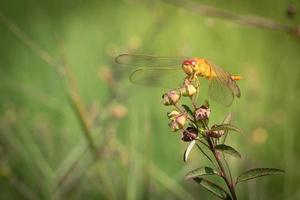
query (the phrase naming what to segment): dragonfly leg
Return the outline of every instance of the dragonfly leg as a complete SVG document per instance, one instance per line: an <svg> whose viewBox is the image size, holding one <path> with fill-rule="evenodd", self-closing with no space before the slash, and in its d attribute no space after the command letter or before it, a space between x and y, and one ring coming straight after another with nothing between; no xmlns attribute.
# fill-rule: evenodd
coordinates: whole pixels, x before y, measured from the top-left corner
<svg viewBox="0 0 300 200"><path fill-rule="evenodd" d="M195 84L196 90L196 94L194 96L193 101L192 101L195 106L195 102L197 101L199 95L200 83L198 77L195 77L195 81L196 85Z"/></svg>

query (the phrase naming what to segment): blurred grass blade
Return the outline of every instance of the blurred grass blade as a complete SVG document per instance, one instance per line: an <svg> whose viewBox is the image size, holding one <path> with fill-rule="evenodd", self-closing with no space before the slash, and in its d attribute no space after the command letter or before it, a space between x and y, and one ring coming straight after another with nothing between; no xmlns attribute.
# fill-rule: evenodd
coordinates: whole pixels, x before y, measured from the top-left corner
<svg viewBox="0 0 300 200"><path fill-rule="evenodd" d="M219 175L219 173L215 170L213 168L207 167L202 167L195 169L187 173L186 177L187 179L194 178L199 177L197 176L210 175Z"/></svg>
<svg viewBox="0 0 300 200"><path fill-rule="evenodd" d="M250 180L253 179L264 176L273 175L280 175L284 173L284 170L272 168L255 168L242 173L237 179L236 182L237 183Z"/></svg>
<svg viewBox="0 0 300 200"><path fill-rule="evenodd" d="M241 158L241 154L236 150L232 147L224 144L218 144L220 145L216 145L215 148L215 149L223 152L232 156L239 158Z"/></svg>
<svg viewBox="0 0 300 200"><path fill-rule="evenodd" d="M216 125L210 129L212 130L210 131L234 131L240 133L242 133L242 130L239 128L231 124L222 124L220 125Z"/></svg>
<svg viewBox="0 0 300 200"><path fill-rule="evenodd" d="M229 194L223 188L216 184L206 179L201 178L197 177L196 178L192 179L201 185L201 186L213 194L221 199L230 200L231 200L231 198Z"/></svg>
<svg viewBox="0 0 300 200"><path fill-rule="evenodd" d="M187 148L184 153L184 162L186 162L191 151L193 147L196 143L196 140L192 140L194 141L190 142L189 146Z"/></svg>

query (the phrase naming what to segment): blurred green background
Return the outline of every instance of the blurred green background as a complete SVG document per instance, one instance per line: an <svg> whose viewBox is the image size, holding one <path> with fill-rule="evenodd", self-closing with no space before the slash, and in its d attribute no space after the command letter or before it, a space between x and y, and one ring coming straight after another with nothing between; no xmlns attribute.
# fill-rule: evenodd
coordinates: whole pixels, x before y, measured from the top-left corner
<svg viewBox="0 0 300 200"><path fill-rule="evenodd" d="M191 180L185 180L184 176L188 170L209 164L195 148L186 164L181 158L188 143L180 141L180 133L173 133L168 129L166 113L169 109L161 104L161 96L166 90L130 84L128 80L129 71L115 64L114 57L125 52L173 56L197 56L211 59L227 70L243 76L239 84L243 95L229 109L212 102L212 122L219 123L230 110L234 113L234 124L244 130L243 135L231 134L228 142L242 153L242 160L229 159L235 176L247 169L254 167L274 167L284 169L286 175L262 178L237 185L238 199L300 199L300 174L298 169L300 162L299 133L300 106L299 102L300 70L300 40L283 32L244 26L225 20L204 16L168 2L127 0L119 1L86 1L78 0L68 1L0 0L0 10L28 36L26 45L14 35L19 31L10 24L11 32L4 22L0 26L0 199L216 199L212 195ZM226 1L197 1L239 15L256 15L294 26L300 23L300 12L290 19L285 15L290 3L300 10L300 1L269 0L242 1L232 0ZM68 69L61 69L46 62L42 48L55 60L65 60ZM41 48L37 50L32 41ZM95 157L95 147L98 153Z"/></svg>

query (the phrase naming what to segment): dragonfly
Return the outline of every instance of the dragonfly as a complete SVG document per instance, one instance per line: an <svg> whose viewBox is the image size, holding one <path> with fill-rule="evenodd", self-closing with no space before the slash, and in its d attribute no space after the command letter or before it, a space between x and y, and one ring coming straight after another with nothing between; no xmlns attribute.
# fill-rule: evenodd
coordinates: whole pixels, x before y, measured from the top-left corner
<svg viewBox="0 0 300 200"><path fill-rule="evenodd" d="M230 106L232 103L235 97L240 97L241 95L240 89L236 82L241 79L241 76L233 75L226 71L222 68L214 64L210 61L208 59L195 57L191 58L187 57L166 57L150 55L134 54L120 54L115 58L115 62L121 65L134 67L129 79L132 83L149 86L168 87L174 87L174 81L178 81L176 74L181 74L184 78L192 81L196 80L200 82L201 77L209 82L208 89L208 93L210 98L215 101L226 106ZM166 86L167 80L173 80Z"/></svg>

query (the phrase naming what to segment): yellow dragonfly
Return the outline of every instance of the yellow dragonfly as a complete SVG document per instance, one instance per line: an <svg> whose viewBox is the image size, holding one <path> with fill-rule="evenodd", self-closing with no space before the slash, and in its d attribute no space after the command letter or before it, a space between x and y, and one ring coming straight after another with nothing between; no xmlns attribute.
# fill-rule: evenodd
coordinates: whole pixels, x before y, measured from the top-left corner
<svg viewBox="0 0 300 200"><path fill-rule="evenodd" d="M209 81L208 92L211 99L226 106L230 106L232 103L235 96L240 97L241 95L239 87L236 82L236 81L241 79L241 76L236 76L232 75L220 67L215 65L206 59L202 58L168 57L163 57L150 55L128 54L121 54L115 58L116 63L128 66L136 67L130 76L130 81L137 84L152 86L157 86L161 87L166 86L166 82L169 81L168 88L176 86L174 82L176 80L178 85L178 79L175 78L175 73L179 72L183 77L185 74L185 79L194 80L198 80L201 76ZM169 78L164 78L169 75Z"/></svg>

